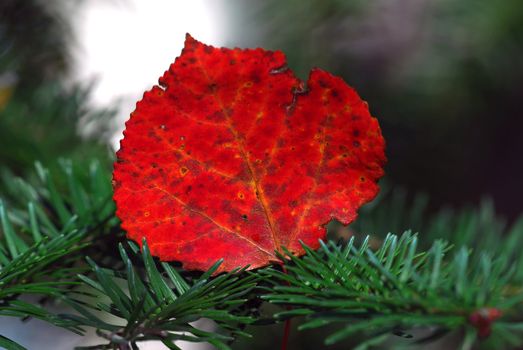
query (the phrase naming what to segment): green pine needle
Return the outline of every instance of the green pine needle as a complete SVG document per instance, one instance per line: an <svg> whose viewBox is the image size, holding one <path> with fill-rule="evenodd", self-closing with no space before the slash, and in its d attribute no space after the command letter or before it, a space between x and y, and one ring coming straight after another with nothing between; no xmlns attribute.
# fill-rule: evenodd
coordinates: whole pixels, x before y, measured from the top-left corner
<svg viewBox="0 0 523 350"><path fill-rule="evenodd" d="M95 307L90 303L82 305L76 301L70 301L80 315L68 315L67 318L85 326L94 327L109 343L99 345L99 348L112 346L116 344L125 344L129 347L137 347L139 342L147 340L160 340L170 348L177 349L175 341L182 340L196 342L207 342L219 349L229 349L228 343L238 336L243 335L242 326L253 322L254 318L245 313L242 307L245 302L262 277L254 273L249 273L242 269L212 277L222 261L219 261L200 277L189 283L168 263L157 263L152 257L145 240L141 254L131 245L131 249L125 249L121 244L119 248L124 265L124 271L119 271L101 268L91 260L89 262L96 276L96 281L84 276L79 278L106 298ZM190 323L204 318L214 321L218 329L214 332L207 332L194 327ZM145 265L144 276L138 274L132 261L140 261ZM120 319L114 323L107 323L105 314L110 314ZM96 309L96 314L88 311L87 307Z"/></svg>
<svg viewBox="0 0 523 350"><path fill-rule="evenodd" d="M313 251L305 245L306 255L299 258L286 251L285 273L275 268L269 268L261 271L273 285L262 298L271 303L292 306L290 310L276 314L276 318L283 319L305 315L305 321L299 329L309 329L335 324L343 327L325 339L325 344L333 344L356 335L366 334L365 339L382 339L384 330L390 332L417 327L435 327L435 332L443 331L441 335L457 329L475 329L468 320L472 314L493 308L498 309L502 314L503 325L515 325L522 310L523 291L513 268L514 264L519 265L522 258L507 259L505 254L511 255L511 247L494 259L485 252L465 248L453 249L447 242L437 241L426 251L417 250L418 236L406 231L401 237L389 234L378 249L370 249L368 237L358 248L353 238L342 246L331 241L321 244L320 250ZM497 337L504 335L499 325L494 330ZM474 265L470 261L480 261ZM474 332L474 342L478 338Z"/></svg>

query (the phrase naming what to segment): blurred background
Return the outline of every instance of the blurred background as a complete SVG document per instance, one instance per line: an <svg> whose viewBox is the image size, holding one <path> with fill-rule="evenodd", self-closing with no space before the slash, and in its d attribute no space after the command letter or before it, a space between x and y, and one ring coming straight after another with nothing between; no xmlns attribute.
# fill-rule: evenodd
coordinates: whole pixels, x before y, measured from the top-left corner
<svg viewBox="0 0 523 350"><path fill-rule="evenodd" d="M194 0L190 1L162 0L1 0L0 5L0 165L22 176L31 171L35 159L51 166L57 157L84 159L96 157L109 162L121 136L124 122L145 90L150 88L180 52L186 31L203 42L218 46L261 47L284 51L293 70L304 80L313 66L320 67L342 77L368 101L372 114L379 119L387 144L386 187L404 189L408 197L420 192L427 195L430 211L473 204L486 197L492 198L497 212L511 221L523 211L523 176L523 2L516 0L493 1L487 0L330 0L265 0ZM246 341L250 349L266 349L279 340L277 331L272 338L266 335L257 338L257 347ZM310 339L302 336L293 340L296 349L313 349L322 347Z"/></svg>

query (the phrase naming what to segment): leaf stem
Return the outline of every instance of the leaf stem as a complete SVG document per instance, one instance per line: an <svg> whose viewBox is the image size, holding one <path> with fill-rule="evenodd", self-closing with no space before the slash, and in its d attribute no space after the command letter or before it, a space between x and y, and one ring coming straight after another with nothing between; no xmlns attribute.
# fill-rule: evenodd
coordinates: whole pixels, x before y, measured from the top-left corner
<svg viewBox="0 0 523 350"><path fill-rule="evenodd" d="M287 350L287 348L289 340L291 325L292 318L287 318L284 324L284 332L282 341L281 350ZM287 308L288 310L292 309L292 307L288 306Z"/></svg>

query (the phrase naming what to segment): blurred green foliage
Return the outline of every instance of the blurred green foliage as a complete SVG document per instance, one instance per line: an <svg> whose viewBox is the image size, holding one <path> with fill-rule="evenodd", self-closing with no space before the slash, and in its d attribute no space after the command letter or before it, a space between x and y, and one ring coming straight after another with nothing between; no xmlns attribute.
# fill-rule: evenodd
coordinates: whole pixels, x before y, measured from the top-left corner
<svg viewBox="0 0 523 350"><path fill-rule="evenodd" d="M107 142L113 130L109 121L116 111L110 110L94 110L88 106L90 86L86 84L80 86L65 83L64 78L68 72L70 65L69 48L75 40L71 26L71 22L66 16L66 3L62 1L51 1L29 0L25 1L7 0L0 2L0 165L20 175L33 168L35 160L55 168L57 157L68 157L74 160L83 160L95 157L103 161L110 160Z"/></svg>
<svg viewBox="0 0 523 350"><path fill-rule="evenodd" d="M69 157L76 160L97 158L107 160L111 159L106 143L110 136L109 119L114 113L110 111L102 111L90 110L86 105L89 89L76 87L66 90L58 83L47 83L32 89L15 91L14 96L10 98L7 104L0 112L0 142L5 146L0 148L0 164L9 168L17 173L22 173L26 169L31 168L36 160L53 166L57 157ZM91 136L86 133L87 129L91 129Z"/></svg>
<svg viewBox="0 0 523 350"><path fill-rule="evenodd" d="M229 1L230 14L229 39L236 46L259 46L282 50L287 54L290 66L304 79L312 65L318 66L343 77L369 102L371 110L379 119L387 141L389 161L386 174L393 185L400 184L412 190L428 192L435 207L448 203L461 204L479 200L486 192L494 197L500 209L513 219L523 208L519 199L523 194L523 188L517 179L523 176L523 166L518 161L523 150L521 107L523 91L520 87L523 77L523 2L517 0L497 1L482 0L442 1L397 0L357 1L250 1Z"/></svg>
<svg viewBox="0 0 523 350"><path fill-rule="evenodd" d="M55 79L67 72L70 64L69 47L73 40L71 26L62 10L65 3L60 0L51 1L33 0L20 1L16 0L3 0L0 4L0 72L12 71L17 74L20 84L25 87L40 85L44 80Z"/></svg>

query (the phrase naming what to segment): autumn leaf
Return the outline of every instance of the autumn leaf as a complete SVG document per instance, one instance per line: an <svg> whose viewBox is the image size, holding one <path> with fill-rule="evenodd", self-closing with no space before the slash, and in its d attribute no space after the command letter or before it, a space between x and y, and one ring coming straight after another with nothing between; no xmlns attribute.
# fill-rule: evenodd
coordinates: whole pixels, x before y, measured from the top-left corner
<svg viewBox="0 0 523 350"><path fill-rule="evenodd" d="M114 196L117 206L117 214L130 238L140 243L145 236L153 254L165 261L181 261L186 269L205 270L219 259L224 258L221 271L247 265L257 268L278 260L275 253L284 246L297 255L304 254L300 241L315 249L326 232L325 225L334 217L345 225L354 220L359 207L374 198L378 191L377 180L383 175L384 143L377 120L370 115L367 104L341 79L319 69L313 69L305 85L286 66L284 53L258 49L238 49L216 48L200 43L188 35L182 53L160 79L159 85L146 92L127 122L114 170Z"/></svg>

